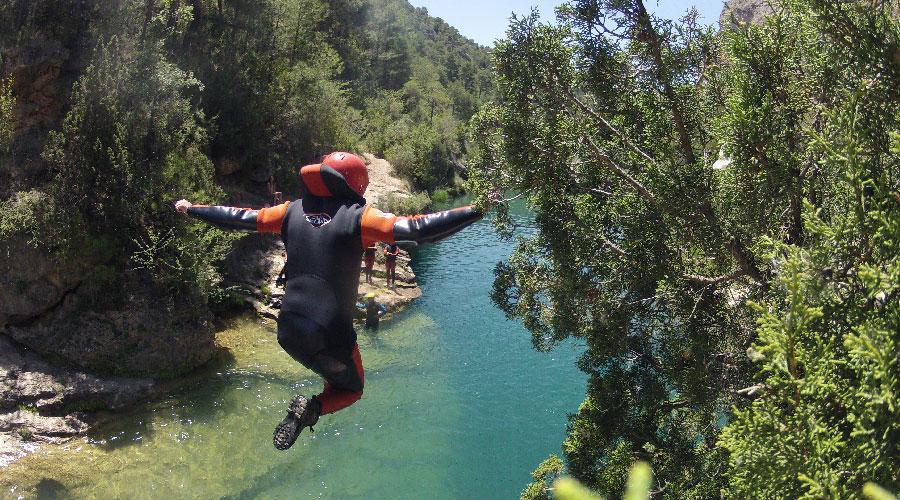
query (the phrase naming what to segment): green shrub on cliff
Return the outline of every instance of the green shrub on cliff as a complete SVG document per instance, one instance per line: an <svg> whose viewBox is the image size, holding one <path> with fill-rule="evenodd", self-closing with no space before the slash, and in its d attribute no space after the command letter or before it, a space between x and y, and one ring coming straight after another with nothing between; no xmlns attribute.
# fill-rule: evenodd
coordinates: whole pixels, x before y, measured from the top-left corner
<svg viewBox="0 0 900 500"><path fill-rule="evenodd" d="M404 115L404 105L401 93L397 91L382 91L366 102L366 121L368 128L365 137L366 146L368 150L377 156L384 157L389 149L400 142L408 135L412 122L408 115Z"/></svg>
<svg viewBox="0 0 900 500"><path fill-rule="evenodd" d="M398 196L393 193L389 193L379 201L379 209L385 212L403 216L409 216L423 213L428 209L432 202L427 192L420 192L409 196Z"/></svg>
<svg viewBox="0 0 900 500"><path fill-rule="evenodd" d="M14 129L14 113L15 97L12 91L12 77L0 77L0 153L4 153L8 151L12 144Z"/></svg>
<svg viewBox="0 0 900 500"><path fill-rule="evenodd" d="M453 177L451 158L460 152L454 151L458 146L447 143L448 133L440 132L442 126L445 130L453 125L453 120L449 119L438 126L425 124L413 127L402 141L394 145L387 150L386 158L393 166L396 173L400 176L410 181L414 188L421 190L432 190L440 186L447 186Z"/></svg>
<svg viewBox="0 0 900 500"><path fill-rule="evenodd" d="M361 115L349 105L350 94L346 84L337 78L345 67L340 55L328 40L353 24L353 19L341 20L339 26L329 25L330 16L337 14L328 7L342 8L352 15L352 2L327 2L320 0L264 0L256 2L194 2L194 19L185 31L184 39L168 39L166 57L204 84L191 92L203 98L199 104L210 119L208 153L216 163L225 162L237 167L242 178L262 183L274 175L283 191L295 188L297 165L312 162L331 150L352 149L359 140ZM353 51L353 39L340 39L341 50Z"/></svg>
<svg viewBox="0 0 900 500"><path fill-rule="evenodd" d="M217 231L202 227L174 213L172 203L182 195L198 202L213 202L223 194L213 181L213 165L202 152L207 136L200 124L202 116L187 97L188 93L200 87L199 82L167 61L151 40L142 48L116 37L97 47L91 63L77 83L73 92L72 105L60 131L52 132L43 156L51 166L54 177L47 190L53 212L49 221L58 228L58 241L46 242L60 249L63 255L92 258L83 254L86 241L109 240L109 252L99 259L115 262L121 276L129 271L147 271L159 285L205 290L219 279L212 264L224 255L222 236Z"/></svg>
<svg viewBox="0 0 900 500"><path fill-rule="evenodd" d="M36 247L48 239L46 233L46 224L48 197L40 191L32 190L33 191L15 193L12 197L6 200L0 201L0 242L8 241L16 236L22 237L30 244Z"/></svg>

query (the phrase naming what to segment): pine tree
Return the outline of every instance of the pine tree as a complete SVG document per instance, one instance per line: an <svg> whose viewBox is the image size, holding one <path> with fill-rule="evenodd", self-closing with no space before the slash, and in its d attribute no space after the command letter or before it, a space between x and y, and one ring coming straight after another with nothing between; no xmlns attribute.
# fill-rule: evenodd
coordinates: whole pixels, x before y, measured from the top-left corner
<svg viewBox="0 0 900 500"><path fill-rule="evenodd" d="M587 397L571 420L563 448L569 473L606 496L621 494L629 466L638 458L652 463L657 494L673 498L718 496L721 489L737 496L858 495L866 478L896 488L896 308L895 282L898 199L897 155L889 149L889 134L898 131L898 23L885 8L810 0L789 1L762 26L741 26L721 34L697 24L695 12L675 22L653 17L641 1L589 1L562 6L559 26L540 24L536 15L514 20L495 52L497 102L480 110L471 128L478 147L472 185L483 203L497 191L513 190L528 198L540 234L520 241L514 254L496 269L494 300L510 317L521 319L539 350L573 337L587 345L578 365L589 375ZM504 235L512 232L502 206L495 220ZM791 383L809 377L796 392ZM834 290L822 295L826 278Z"/></svg>

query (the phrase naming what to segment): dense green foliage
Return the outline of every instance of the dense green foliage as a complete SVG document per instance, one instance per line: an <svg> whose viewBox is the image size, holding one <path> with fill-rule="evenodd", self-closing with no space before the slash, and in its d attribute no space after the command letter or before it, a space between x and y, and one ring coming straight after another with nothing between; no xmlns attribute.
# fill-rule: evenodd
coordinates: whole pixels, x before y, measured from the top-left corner
<svg viewBox="0 0 900 500"><path fill-rule="evenodd" d="M368 95L367 116L370 126L365 138L370 150L387 158L402 176L410 179L417 188L430 190L452 183L455 171L463 165L460 160L466 153L464 125L491 91L492 86L487 52L474 50L474 44L459 37L454 29L442 21L429 18L424 9L410 9L406 3L395 0L377 0L371 5L373 33L370 40L371 61L376 64L370 71L370 81L383 89Z"/></svg>
<svg viewBox="0 0 900 500"><path fill-rule="evenodd" d="M495 52L499 96L475 116L472 131L478 144L471 183L483 204L498 191L521 192L535 211L539 234L521 240L511 258L497 267L494 300L511 317L522 319L540 350L572 337L587 345L578 365L589 375L587 398L572 418L563 448L568 472L606 497L622 493L630 465L638 458L652 463L656 495L672 498L750 497L771 498L859 496L866 480L897 490L900 418L898 373L900 206L897 135L900 130L900 25L885 4L790 0L762 25L742 25L719 33L697 24L692 14L676 22L653 18L640 0L578 1L561 7L558 26L541 24L535 16L514 20ZM542 499L547 482L563 465L546 461L523 496ZM496 221L502 234L512 233L502 203Z"/></svg>
<svg viewBox="0 0 900 500"><path fill-rule="evenodd" d="M98 47L92 63L84 72L73 92L71 108L60 130L51 133L44 154L55 175L47 190L49 196L46 219L51 237L42 241L83 258L84 242L102 240L116 263L131 260L131 269L148 269L159 284L209 291L219 278L212 265L224 256L224 242L212 230L175 216L169 202L170 193L182 193L201 202L211 203L222 194L214 182L212 162L201 152L207 139L199 122L202 117L185 96L200 83L165 60L149 40L143 49L136 49L113 37L109 43Z"/></svg>
<svg viewBox="0 0 900 500"><path fill-rule="evenodd" d="M199 203L226 202L226 191L248 193L262 204L270 180L290 197L297 187L297 167L334 150L371 151L397 159L399 171L420 188L431 190L455 180L454 168L465 153L464 126L491 87L488 51L463 38L450 26L401 0L284 0L244 1L126 0L120 2L49 0L0 3L0 179L9 181L0 186L0 244L22 237L35 246L52 251L61 262L73 257L90 263L111 298L98 306L121 306L128 292L124 282L149 281L160 291L181 291L201 300L217 293L221 277L216 265L226 256L232 238L175 214L171 204L182 196ZM430 202L426 192L407 203Z"/></svg>
<svg viewBox="0 0 900 500"><path fill-rule="evenodd" d="M390 193L379 200L379 207L382 211L399 215L412 215L424 213L433 202L427 193L418 193L412 196L406 197L399 196L393 193Z"/></svg>

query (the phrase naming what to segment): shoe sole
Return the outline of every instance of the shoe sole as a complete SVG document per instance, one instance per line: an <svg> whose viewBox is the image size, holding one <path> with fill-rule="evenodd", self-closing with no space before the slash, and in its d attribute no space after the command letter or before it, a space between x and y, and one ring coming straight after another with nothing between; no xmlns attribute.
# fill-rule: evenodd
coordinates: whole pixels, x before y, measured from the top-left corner
<svg viewBox="0 0 900 500"><path fill-rule="evenodd" d="M299 424L294 417L288 416L283 419L276 428L273 434L273 444L277 450L284 451L293 446L302 430L302 428L292 432L292 428L299 427Z"/></svg>
<svg viewBox="0 0 900 500"><path fill-rule="evenodd" d="M273 444L277 450L284 451L293 446L303 429L299 421L289 413L279 424L276 428L273 434ZM303 414L308 403L309 399L301 395L297 395L291 401L289 408L298 414ZM292 428L297 428L293 432Z"/></svg>

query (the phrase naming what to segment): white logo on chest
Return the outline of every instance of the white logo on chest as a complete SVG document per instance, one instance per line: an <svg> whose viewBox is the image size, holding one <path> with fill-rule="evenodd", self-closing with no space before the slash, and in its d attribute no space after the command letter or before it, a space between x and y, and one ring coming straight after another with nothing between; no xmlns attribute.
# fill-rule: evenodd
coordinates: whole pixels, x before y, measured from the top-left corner
<svg viewBox="0 0 900 500"><path fill-rule="evenodd" d="M318 228L327 224L332 220L328 214L320 213L314 214L305 214L306 220L313 226Z"/></svg>

